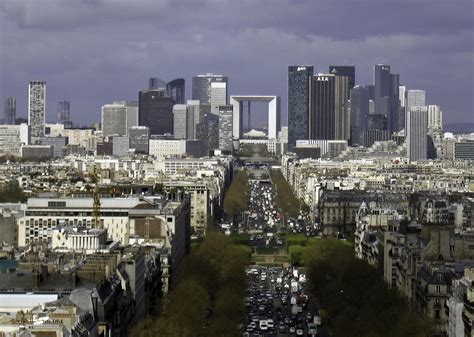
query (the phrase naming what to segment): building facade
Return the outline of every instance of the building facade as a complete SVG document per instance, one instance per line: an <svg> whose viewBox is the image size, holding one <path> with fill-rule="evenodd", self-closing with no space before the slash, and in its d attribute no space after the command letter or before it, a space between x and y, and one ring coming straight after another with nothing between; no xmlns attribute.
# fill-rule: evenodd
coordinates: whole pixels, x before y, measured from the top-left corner
<svg viewBox="0 0 474 337"><path fill-rule="evenodd" d="M233 151L233 105L225 105L219 107L219 149L223 151Z"/></svg>
<svg viewBox="0 0 474 337"><path fill-rule="evenodd" d="M442 131L443 129L443 114L441 109L440 106L436 105L427 105L428 120L427 125L429 130L432 131Z"/></svg>
<svg viewBox="0 0 474 337"><path fill-rule="evenodd" d="M208 74L198 75L193 77L192 82L192 100L199 100L201 104L211 104L211 83L225 83L225 89L226 91L225 96L228 97L228 78L225 76L210 73L206 73Z"/></svg>
<svg viewBox="0 0 474 337"><path fill-rule="evenodd" d="M211 113L213 113L217 115L219 112L219 106L227 105L228 104L227 97L227 83L225 82L211 82L210 91L210 103Z"/></svg>
<svg viewBox="0 0 474 337"><path fill-rule="evenodd" d="M46 82L42 81L29 81L28 104L28 124L31 129L31 140L33 144L39 143L41 139L44 135L46 108Z"/></svg>
<svg viewBox="0 0 474 337"><path fill-rule="evenodd" d="M102 136L107 137L115 135L119 136L123 136L127 134L127 110L125 105L120 102L115 102L112 104L107 104L102 107L101 112L101 116Z"/></svg>
<svg viewBox="0 0 474 337"><path fill-rule="evenodd" d="M148 127L151 135L158 135L173 134L173 98L165 96L165 90L143 90L139 92L139 125Z"/></svg>
<svg viewBox="0 0 474 337"><path fill-rule="evenodd" d="M355 66L348 66L344 65L346 66L329 66L329 73L332 74L339 76L344 76L348 77L348 90L347 95L349 98L349 92L355 85Z"/></svg>
<svg viewBox="0 0 474 337"><path fill-rule="evenodd" d="M147 154L149 149L149 128L142 126L135 126L128 129L129 136L129 149L134 149L135 153Z"/></svg>
<svg viewBox="0 0 474 337"><path fill-rule="evenodd" d="M288 151L292 151L298 140L308 139L309 134L308 125L309 120L310 94L310 80L313 75L313 66L289 66L288 69Z"/></svg>
<svg viewBox="0 0 474 337"><path fill-rule="evenodd" d="M181 78L179 78L171 81L166 84L166 88L167 96L172 98L176 105L177 104L185 104L186 101L185 96L185 80Z"/></svg>
<svg viewBox="0 0 474 337"><path fill-rule="evenodd" d="M337 76L330 74L321 74L312 76L310 90L310 104L309 127L309 139L341 140L345 140L349 139L349 125L350 121L347 106L347 92L348 78L344 76Z"/></svg>
<svg viewBox="0 0 474 337"><path fill-rule="evenodd" d="M164 139L149 139L149 155L153 156L157 158L161 158L171 156L183 156L186 152L186 140Z"/></svg>
<svg viewBox="0 0 474 337"><path fill-rule="evenodd" d="M26 124L22 124L18 125L0 125L0 156L10 155L15 156L20 156L20 150L21 146L29 144L30 137L29 126Z"/></svg>
<svg viewBox="0 0 474 337"><path fill-rule="evenodd" d="M365 87L357 85L350 90L350 142L352 146L356 146L361 145L362 141L361 142L362 133L366 128L366 119L369 112L369 96L368 91Z"/></svg>
<svg viewBox="0 0 474 337"><path fill-rule="evenodd" d="M426 160L427 158L428 147L427 142L427 110L426 106L413 106L408 110L407 121L406 140L407 138L407 155L410 161Z"/></svg>

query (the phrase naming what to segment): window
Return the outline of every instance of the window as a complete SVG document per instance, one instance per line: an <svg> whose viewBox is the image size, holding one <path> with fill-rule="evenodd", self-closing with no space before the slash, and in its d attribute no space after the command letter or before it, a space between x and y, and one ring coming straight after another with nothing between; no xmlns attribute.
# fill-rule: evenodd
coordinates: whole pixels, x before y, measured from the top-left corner
<svg viewBox="0 0 474 337"><path fill-rule="evenodd" d="M439 295L440 291L440 286L438 286L440 285L436 286L436 293L438 293Z"/></svg>

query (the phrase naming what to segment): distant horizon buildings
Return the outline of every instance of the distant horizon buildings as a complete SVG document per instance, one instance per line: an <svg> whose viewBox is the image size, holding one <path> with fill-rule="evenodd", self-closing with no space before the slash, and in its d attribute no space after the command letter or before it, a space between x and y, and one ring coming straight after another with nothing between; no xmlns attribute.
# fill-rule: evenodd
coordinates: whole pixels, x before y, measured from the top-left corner
<svg viewBox="0 0 474 337"><path fill-rule="evenodd" d="M32 144L39 143L44 136L45 131L46 99L46 82L42 81L30 81L28 87L28 124L31 129L31 140Z"/></svg>
<svg viewBox="0 0 474 337"><path fill-rule="evenodd" d="M13 125L15 124L16 116L16 99L13 97L8 97L5 99L4 106L4 124L9 125Z"/></svg>

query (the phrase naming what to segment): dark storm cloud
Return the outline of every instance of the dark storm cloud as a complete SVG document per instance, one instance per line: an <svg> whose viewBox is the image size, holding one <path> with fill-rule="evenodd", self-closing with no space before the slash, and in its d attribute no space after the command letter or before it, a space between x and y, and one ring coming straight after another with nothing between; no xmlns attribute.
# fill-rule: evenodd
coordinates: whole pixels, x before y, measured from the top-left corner
<svg viewBox="0 0 474 337"><path fill-rule="evenodd" d="M318 71L327 71L329 64L354 64L357 68L357 83L371 83L374 63L389 63L409 88L427 90L429 103L440 104L445 112L445 120L450 121L473 119L473 3L469 0L442 1L438 0L330 0L244 0L240 1L214 0L157 1L99 0L77 1L72 0L14 1L4 0L0 4L0 96L18 96L18 106L26 110L26 89L28 80L36 78L47 80L48 117L54 120L57 101L64 98L70 99L75 120L88 121L99 120L100 105L119 99L136 99L138 90L144 87L149 76L157 76L167 79L184 76L189 84L193 74L208 72L224 73L230 77L230 91L234 94L277 94L283 97L282 107L285 111L286 81L286 67L290 64L313 64Z"/></svg>

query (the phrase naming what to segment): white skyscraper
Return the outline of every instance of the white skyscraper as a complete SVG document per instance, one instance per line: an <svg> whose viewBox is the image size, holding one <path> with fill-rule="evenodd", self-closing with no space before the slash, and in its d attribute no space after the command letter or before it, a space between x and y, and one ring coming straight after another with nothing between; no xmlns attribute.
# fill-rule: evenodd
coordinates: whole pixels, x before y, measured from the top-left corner
<svg viewBox="0 0 474 337"><path fill-rule="evenodd" d="M173 134L175 139L187 139L188 112L188 108L186 104L175 104L173 107Z"/></svg>
<svg viewBox="0 0 474 337"><path fill-rule="evenodd" d="M173 129L173 134L175 139L184 139L191 140L196 139L196 129L201 120L200 102L197 100L188 100L186 104L177 104L173 106L173 114L174 118Z"/></svg>
<svg viewBox="0 0 474 337"><path fill-rule="evenodd" d="M122 102L115 102L112 104L107 104L102 107L101 114L102 132L104 137L113 136L125 136L127 133L127 110L126 105Z"/></svg>
<svg viewBox="0 0 474 337"><path fill-rule="evenodd" d="M197 125L201 122L202 116L200 101L196 100L188 100L187 103L188 110L187 133L187 139L191 140L196 139L197 139L197 135L196 128L197 130Z"/></svg>
<svg viewBox="0 0 474 337"><path fill-rule="evenodd" d="M38 143L44 135L45 127L45 113L46 83L43 81L29 81L28 106L28 124L31 129L31 140L32 144Z"/></svg>
<svg viewBox="0 0 474 337"><path fill-rule="evenodd" d="M139 112L138 106L138 102L134 101L134 102L130 101L126 101L122 103L125 105L126 111L126 132L127 136L130 128L137 126L138 126L138 110Z"/></svg>
<svg viewBox="0 0 474 337"><path fill-rule="evenodd" d="M407 155L410 161L426 160L428 151L427 140L427 106L413 106L408 110L407 115L407 127L406 131L407 147Z"/></svg>
<svg viewBox="0 0 474 337"><path fill-rule="evenodd" d="M222 106L227 104L227 83L225 82L212 82L211 85L210 101L211 107L211 113L215 114L219 114L219 106Z"/></svg>
<svg viewBox="0 0 474 337"><path fill-rule="evenodd" d="M427 106L428 112L428 121L427 123L428 129L433 130L437 130L441 131L443 128L443 126L442 111L438 105L429 105Z"/></svg>
<svg viewBox="0 0 474 337"><path fill-rule="evenodd" d="M411 107L416 106L426 106L426 91L422 90L408 90L407 95L407 102L406 104L407 112Z"/></svg>

